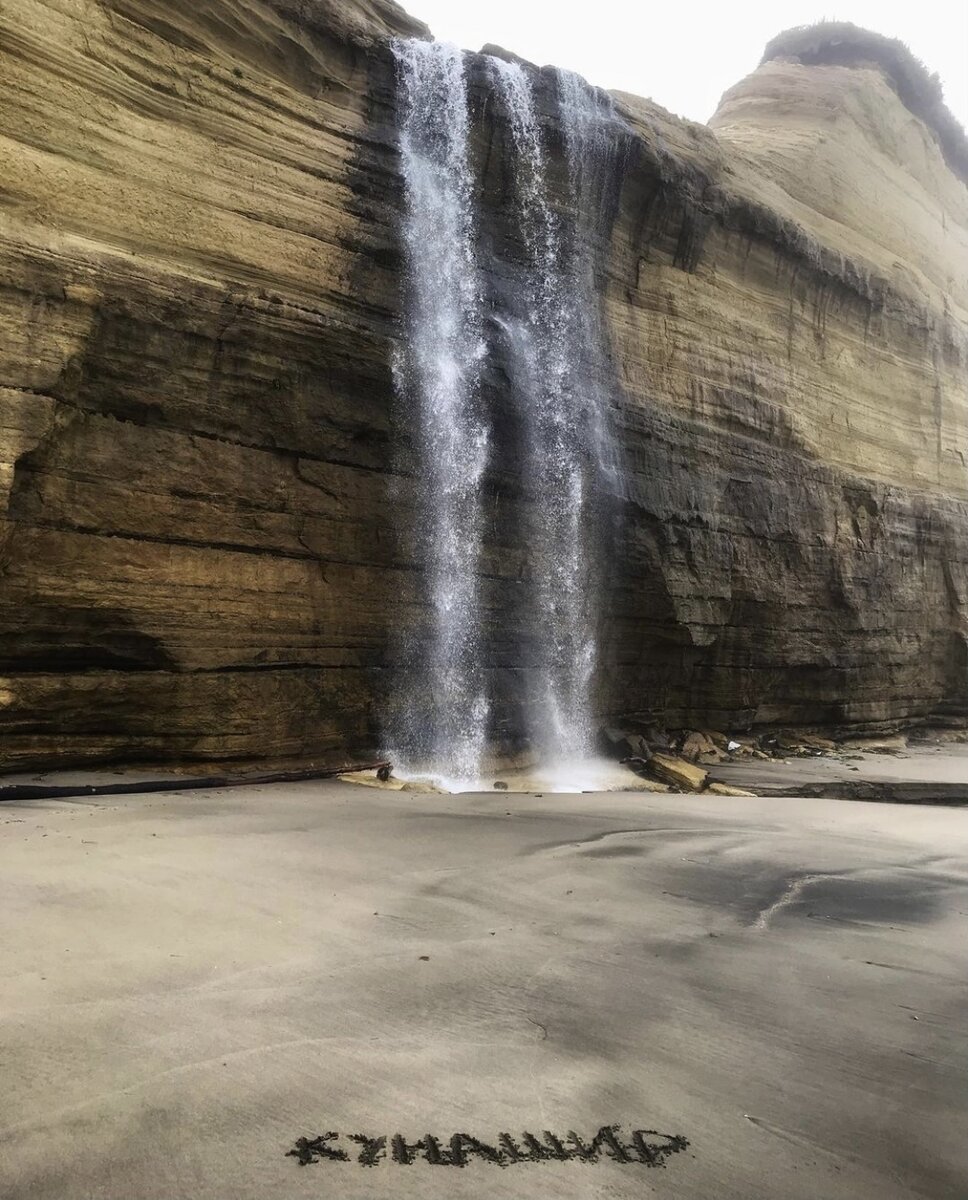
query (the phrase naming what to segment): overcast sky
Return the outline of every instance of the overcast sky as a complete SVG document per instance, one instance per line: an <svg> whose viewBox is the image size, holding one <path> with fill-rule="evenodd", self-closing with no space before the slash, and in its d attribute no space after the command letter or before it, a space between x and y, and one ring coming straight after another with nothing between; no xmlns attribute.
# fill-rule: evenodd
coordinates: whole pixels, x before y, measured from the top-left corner
<svg viewBox="0 0 968 1200"><path fill-rule="evenodd" d="M662 4L638 0L464 0L403 0L404 8L427 23L436 37L476 51L487 42L497 43L540 65L551 63L577 71L595 84L652 98L674 113L705 123L713 113L724 90L756 68L766 42L782 29L822 19L842 19L903 40L943 82L947 103L963 125L968 125L968 3L964 0L760 0L662 0Z"/></svg>

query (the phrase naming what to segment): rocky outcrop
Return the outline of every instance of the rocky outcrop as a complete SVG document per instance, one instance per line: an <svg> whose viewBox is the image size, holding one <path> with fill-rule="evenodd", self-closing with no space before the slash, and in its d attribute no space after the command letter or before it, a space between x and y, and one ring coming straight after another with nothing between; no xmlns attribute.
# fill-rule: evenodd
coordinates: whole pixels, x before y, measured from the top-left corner
<svg viewBox="0 0 968 1200"><path fill-rule="evenodd" d="M0 197L0 749L4 766L104 759L353 758L378 747L380 704L395 682L390 628L419 621L413 565L396 533L410 510L405 431L395 426L391 365L400 309L393 77L387 39L421 29L391 3L293 0L77 0L71 5L25 0L0 16L0 125L5 166ZM617 98L633 135L597 246L616 417L626 470L608 583L600 703L603 713L698 727L802 722L877 725L965 705L968 685L968 269L968 194L927 126L906 108L880 67L771 60L727 94L710 129L681 122L641 99ZM516 502L513 461L495 463L488 567L489 666L511 679L528 633L504 618L526 555L502 538L501 507ZM482 196L498 236L505 171L498 118L473 89Z"/></svg>
<svg viewBox="0 0 968 1200"><path fill-rule="evenodd" d="M63 5L29 0L2 15L4 175L0 207L0 328L3 494L0 605L3 756L6 764L53 759L332 755L372 738L372 695L379 690L388 601L406 587L406 565L394 561L386 489L390 336L396 307L396 246L379 199L396 187L389 127L370 86L374 42L420 30L392 4L182 3L124 0Z"/></svg>
<svg viewBox="0 0 968 1200"><path fill-rule="evenodd" d="M625 393L623 417L636 465L627 571L618 584L620 708L636 680L673 724L793 721L860 724L909 719L946 704L964 706L968 689L966 294L968 254L968 190L947 168L933 134L904 108L880 69L769 62L725 95L710 130L673 124L651 106L626 98L626 110L648 150L628 177L610 256L607 301L617 368Z"/></svg>

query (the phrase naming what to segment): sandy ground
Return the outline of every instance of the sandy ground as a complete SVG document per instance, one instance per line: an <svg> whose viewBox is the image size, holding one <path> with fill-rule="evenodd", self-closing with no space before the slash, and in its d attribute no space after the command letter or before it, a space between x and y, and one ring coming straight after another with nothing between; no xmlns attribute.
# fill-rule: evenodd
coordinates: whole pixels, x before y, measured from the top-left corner
<svg viewBox="0 0 968 1200"><path fill-rule="evenodd" d="M381 792L333 782L9 805L0 808L0 882L4 919L0 1015L0 1194L20 1200L286 1200L305 1197L536 1198L675 1197L706 1200L964 1199L968 1186L968 865L968 813L960 809L858 803L640 795L436 796ZM473 1156L464 1170L427 1163L359 1165L349 1134L497 1138L500 1131L591 1135L610 1122L689 1139L662 1169L616 1160L521 1162L502 1169ZM297 1136L334 1131L352 1159L301 1165L285 1154Z"/></svg>
<svg viewBox="0 0 968 1200"><path fill-rule="evenodd" d="M890 754L850 751L842 755L814 757L790 757L784 761L743 760L710 768L712 777L737 786L755 789L796 787L806 785L867 782L892 785L942 785L936 789L939 797L960 797L962 803L968 801L968 745L953 744L929 745L913 743L903 752Z"/></svg>

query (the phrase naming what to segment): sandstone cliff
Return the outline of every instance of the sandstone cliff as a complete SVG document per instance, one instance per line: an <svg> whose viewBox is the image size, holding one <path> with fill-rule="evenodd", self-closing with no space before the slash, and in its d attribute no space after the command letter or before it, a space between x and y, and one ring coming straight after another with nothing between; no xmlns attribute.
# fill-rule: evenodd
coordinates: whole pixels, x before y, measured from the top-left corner
<svg viewBox="0 0 968 1200"><path fill-rule="evenodd" d="M699 710L713 725L744 712L751 721L875 722L919 716L950 703L964 708L968 683L966 315L968 270L968 189L946 166L935 138L903 105L878 67L810 66L771 61L726 94L709 130L672 124L651 106L625 97L626 108L656 160L631 173L611 249L607 303L631 438L641 438L635 571L623 586L626 646L642 609L666 614L625 674L653 674L649 692L686 721ZM642 584L656 593L643 603Z"/></svg>
<svg viewBox="0 0 968 1200"><path fill-rule="evenodd" d="M390 625L416 620L413 564L393 531L408 512L405 435L393 427L391 363L400 309L393 73L386 40L422 30L391 3L294 0L24 0L0 11L0 497L0 754L4 765L120 758L354 757L378 744L380 699L394 686ZM926 125L906 108L878 65L811 65L772 60L729 92L709 129L678 121L647 101L617 98L634 133L596 248L627 483L608 582L601 710L675 723L816 722L874 724L965 707L968 684L968 194ZM494 465L495 522L488 569L492 667L510 677L526 631L503 619L523 562L501 536L500 505L515 502L513 462ZM478 86L475 125L485 204L501 229L502 139Z"/></svg>

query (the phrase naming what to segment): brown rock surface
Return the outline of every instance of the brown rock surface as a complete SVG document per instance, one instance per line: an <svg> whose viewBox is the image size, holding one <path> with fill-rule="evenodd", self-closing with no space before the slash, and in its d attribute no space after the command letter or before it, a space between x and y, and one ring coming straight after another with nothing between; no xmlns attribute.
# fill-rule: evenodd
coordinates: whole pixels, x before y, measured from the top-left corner
<svg viewBox="0 0 968 1200"><path fill-rule="evenodd" d="M755 796L757 793L727 784L714 781L708 785L705 791L712 794L727 797L746 797Z"/></svg>
<svg viewBox="0 0 968 1200"><path fill-rule="evenodd" d="M647 769L660 781L686 792L702 792L708 779L708 772L701 767L680 758L663 754L654 754L647 764Z"/></svg>
<svg viewBox="0 0 968 1200"><path fill-rule="evenodd" d="M676 155L675 177L667 183L644 165L629 174L613 242L608 308L619 373L626 387L628 437L638 439L635 533L622 629L639 652L628 664L672 724L689 717L725 728L752 722L874 722L918 716L943 703L965 704L968 630L966 327L964 281L968 275L968 190L947 168L928 131L906 111L877 70L768 63L727 94L710 130L675 122L652 104L622 97L624 108L655 153ZM645 634L642 612L663 613L666 636Z"/></svg>
<svg viewBox="0 0 968 1200"><path fill-rule="evenodd" d="M392 183L370 80L373 41L420 29L391 4L220 3L158 4L151 0L63 5L30 0L1 15L4 187L0 210L0 417L3 500L0 662L11 700L2 709L5 763L48 758L288 755L319 751L345 761L345 747L371 741L371 670L381 662L388 594L407 590L386 532L387 328L394 304L393 245L379 203L363 211L358 176L378 198ZM312 26L291 18L313 12Z"/></svg>
<svg viewBox="0 0 968 1200"><path fill-rule="evenodd" d="M391 531L409 512L406 466L396 464L390 363L400 307L390 37L422 29L390 2L78 0L71 4L24 0L0 14L0 610L0 731L5 765L70 759L318 756L340 762L377 747L381 698L393 687L391 627L418 619L411 563ZM608 595L600 708L614 725L625 715L674 727L742 728L757 722L876 725L964 707L968 662L968 316L968 196L924 126L905 109L878 69L769 62L727 94L710 130L676 120L648 101L618 98L636 135L598 254L627 486ZM491 665L512 677L526 634L505 617L523 559L503 535L499 501L488 562ZM473 136L487 167L480 203L494 207L502 185L502 142L477 93Z"/></svg>

